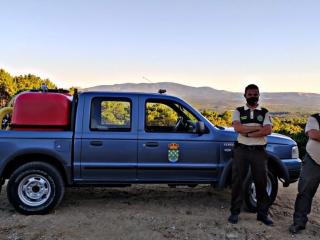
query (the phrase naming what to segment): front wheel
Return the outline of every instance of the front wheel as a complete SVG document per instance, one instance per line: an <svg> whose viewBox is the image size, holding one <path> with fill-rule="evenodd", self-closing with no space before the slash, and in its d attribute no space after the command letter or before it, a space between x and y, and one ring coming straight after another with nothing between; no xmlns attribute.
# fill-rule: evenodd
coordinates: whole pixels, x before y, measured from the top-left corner
<svg viewBox="0 0 320 240"><path fill-rule="evenodd" d="M245 201L246 207L249 212L256 212L257 210L256 187L255 189L255 185L252 176L248 176L244 184L245 192ZM269 204L272 205L276 198L278 190L278 182L277 178L273 173L269 172L268 171L267 182L267 187L266 189L269 196L270 202Z"/></svg>
<svg viewBox="0 0 320 240"><path fill-rule="evenodd" d="M16 169L10 178L7 187L7 194L9 202L11 203L18 212L28 215L41 214L45 214L49 212L59 204L63 197L64 193L64 183L60 174L56 168L49 164L41 162L30 162Z"/></svg>

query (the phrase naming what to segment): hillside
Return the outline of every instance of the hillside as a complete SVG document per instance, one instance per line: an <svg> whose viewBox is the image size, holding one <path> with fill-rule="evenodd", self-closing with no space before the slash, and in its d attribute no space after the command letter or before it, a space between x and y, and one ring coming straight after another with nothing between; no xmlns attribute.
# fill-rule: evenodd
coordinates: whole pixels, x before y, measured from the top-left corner
<svg viewBox="0 0 320 240"><path fill-rule="evenodd" d="M227 110L234 109L234 107L244 103L243 93L231 92L222 90L218 90L210 87L193 87L176 83L164 82L159 83L142 83L136 84L132 83L109 85L104 85L83 89L86 91L120 91L124 92L128 91L135 92L156 92L160 89L166 89L168 94L178 96L184 99L199 109L208 109L220 112ZM268 107L270 111L277 112L317 112L320 108L320 94L292 92L278 92L274 93L261 93L261 101L264 106Z"/></svg>

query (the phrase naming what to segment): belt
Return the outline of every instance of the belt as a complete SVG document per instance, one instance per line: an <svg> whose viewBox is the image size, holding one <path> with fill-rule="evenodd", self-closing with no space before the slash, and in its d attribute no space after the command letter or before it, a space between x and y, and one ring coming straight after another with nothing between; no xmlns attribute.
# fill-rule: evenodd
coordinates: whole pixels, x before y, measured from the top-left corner
<svg viewBox="0 0 320 240"><path fill-rule="evenodd" d="M238 147L243 149L252 150L261 150L265 149L266 145L247 145L237 142L235 142L235 147Z"/></svg>

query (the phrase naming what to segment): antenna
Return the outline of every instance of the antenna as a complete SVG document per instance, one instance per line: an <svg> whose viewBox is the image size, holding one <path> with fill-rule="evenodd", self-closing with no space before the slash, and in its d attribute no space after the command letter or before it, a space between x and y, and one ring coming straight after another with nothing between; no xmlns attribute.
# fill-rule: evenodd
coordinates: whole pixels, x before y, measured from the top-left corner
<svg viewBox="0 0 320 240"><path fill-rule="evenodd" d="M166 89L159 89L158 92L160 94L165 94L166 93ZM142 76L142 78L150 83L155 83L151 81L151 80L144 76Z"/></svg>
<svg viewBox="0 0 320 240"><path fill-rule="evenodd" d="M149 82L149 83L153 83L151 80L144 76L142 76L142 80L143 79Z"/></svg>

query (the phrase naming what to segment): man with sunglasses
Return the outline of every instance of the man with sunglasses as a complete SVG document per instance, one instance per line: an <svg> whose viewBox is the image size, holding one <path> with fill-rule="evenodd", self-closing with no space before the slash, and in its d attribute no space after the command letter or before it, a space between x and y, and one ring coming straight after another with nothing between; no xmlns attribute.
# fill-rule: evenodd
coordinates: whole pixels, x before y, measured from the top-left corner
<svg viewBox="0 0 320 240"><path fill-rule="evenodd" d="M270 201L266 190L267 184L267 166L268 158L265 150L266 142L266 136L272 133L272 125L271 118L267 109L261 107L258 103L260 94L259 93L259 89L255 84L251 84L246 87L244 96L247 102L245 106L239 107L233 112L232 124L236 132L239 133L237 141L234 148L234 154L232 166L232 185L231 214L228 219L230 223L235 224L238 222L240 211L243 201L244 195L243 184L247 176L249 169L249 165L251 168L251 172L256 189L257 205L257 220L269 226L273 225L273 221L268 217L268 210L270 206Z"/></svg>

